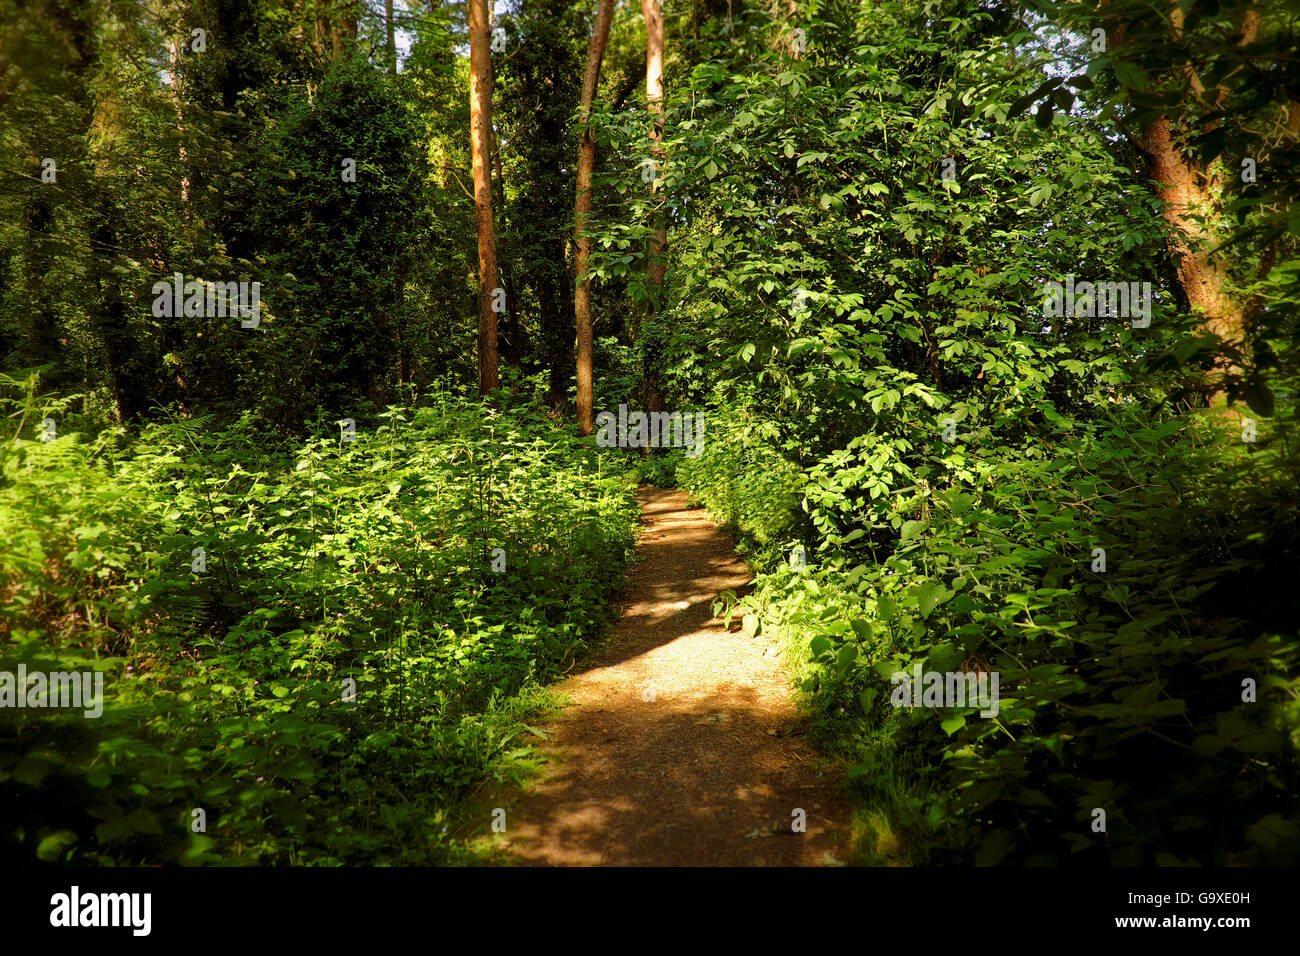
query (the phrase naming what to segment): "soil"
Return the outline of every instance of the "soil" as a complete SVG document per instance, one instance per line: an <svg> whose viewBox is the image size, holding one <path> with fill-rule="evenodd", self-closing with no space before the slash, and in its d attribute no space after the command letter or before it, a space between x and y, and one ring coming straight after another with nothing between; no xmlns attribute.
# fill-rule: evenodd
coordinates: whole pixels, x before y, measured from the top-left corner
<svg viewBox="0 0 1300 956"><path fill-rule="evenodd" d="M537 745L543 761L541 774L527 790L496 798L507 814L506 833L497 836L494 856L503 863L540 865L837 865L848 856L849 809L838 789L839 776L804 740L786 671L775 648L763 636L747 637L734 619L728 631L710 605L726 588L742 593L751 576L730 540L704 510L690 508L686 492L645 487L638 491L645 526L638 542L644 560L632 566L623 611L608 642L555 689L572 702L540 729L549 738ZM797 810L803 810L807 828L796 833Z"/></svg>

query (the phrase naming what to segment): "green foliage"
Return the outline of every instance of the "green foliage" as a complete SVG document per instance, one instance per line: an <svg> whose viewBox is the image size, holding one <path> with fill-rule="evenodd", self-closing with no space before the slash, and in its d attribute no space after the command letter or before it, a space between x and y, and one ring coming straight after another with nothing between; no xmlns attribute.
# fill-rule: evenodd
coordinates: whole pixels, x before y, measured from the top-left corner
<svg viewBox="0 0 1300 956"><path fill-rule="evenodd" d="M761 549L783 543L793 535L799 526L797 508L800 501L801 477L798 469L771 447L774 424L758 420L738 405L704 412L707 423L705 452L697 458L683 457L677 468L677 479L703 504L726 523L742 531L754 548Z"/></svg>
<svg viewBox="0 0 1300 956"><path fill-rule="evenodd" d="M46 387L66 389L72 381L121 420L152 418L158 406L236 417L246 409L291 431L319 406L353 416L360 396L379 405L396 397L398 386L467 373L472 336L463 322L474 310L472 201L455 182L467 178L465 76L452 51L457 40L442 11L428 22L404 72L394 76L354 46L329 57L304 35L303 9L267 3L228 4L203 0L158 12L133 3L78 3L34 6L30 15L0 22L0 59L24 51L0 91L0 213L0 360L6 367L47 366ZM261 323L250 330L226 315L153 315L153 285L178 273L193 281L261 283ZM203 53L176 43L200 25L211 41ZM56 179L41 180L45 158L55 161Z"/></svg>
<svg viewBox="0 0 1300 956"><path fill-rule="evenodd" d="M849 758L865 821L859 859L886 863L1294 864L1300 856L1296 797L1300 701L1294 604L1300 316L1294 83L1295 15L1282 0L975 3L970 0L802 3L806 49L794 51L789 17L743 4L668 4L663 188L649 188L643 28L635 5L618 7L592 124L599 147L592 208L596 411L644 405L649 377L672 408L704 410L704 454L598 449L551 419L571 398L574 118L591 10L526 0L501 13L508 49L495 55L494 210L511 358L491 406L464 401L476 381L476 256L462 16L454 5L420 6L401 71L389 73L375 9L337 49L301 4L68 0L0 21L0 400L9 424L0 444L0 671L95 670L108 687L103 715L0 708L0 848L47 864L468 862L453 834L470 788L527 771L524 723L551 704L543 686L599 635L634 537L633 481L682 485L735 529L761 574L752 595L717 607L781 641L825 747ZM1209 201L1191 217L1217 247L1226 298L1242 304L1243 342L1225 344L1188 305L1174 236L1139 145L1143 129L1166 120L1179 154L1204 167ZM151 284L173 275L262 282L263 323L252 331L227 318L152 315ZM1042 285L1067 277L1153 284L1149 327L1116 315L1048 315ZM895 706L893 676L917 665L942 673L999 675L1000 708ZM644 321L649 231L660 209L671 233L662 306ZM1192 401L1225 355L1227 414L1205 415ZM210 31L205 54L175 44L193 24Z"/></svg>
<svg viewBox="0 0 1300 956"><path fill-rule="evenodd" d="M857 756L854 778L869 799L892 803L895 828L910 830L912 861L1055 863L1087 858L1116 864L1293 862L1300 848L1294 828L1295 752L1300 740L1300 645L1283 582L1297 546L1294 486L1297 462L1279 433L1253 454L1228 446L1218 425L1145 422L1145 411L1120 409L1104 424L1071 427L1061 438L1059 454L980 455L973 480L934 489L898 513L890 556L877 565L834 560L806 575L775 570L746 608L808 658L803 677L829 743ZM891 705L891 675L919 663L933 671L993 671L1001 675L1000 711L993 720L977 716L979 708L899 709ZM1093 808L1106 809L1110 823L1104 841L1089 829ZM1259 702L1244 702L1243 679L1255 681ZM1095 547L1106 549L1105 572L1094 573ZM905 800L888 792L901 776L909 785Z"/></svg>
<svg viewBox="0 0 1300 956"><path fill-rule="evenodd" d="M67 433L47 445L19 436L0 493L5 641L0 671L95 668L107 677L103 717L89 720L57 710L0 711L0 801L7 807L3 839L10 853L75 863L431 863L462 858L444 831L467 787L486 776L519 773L527 759L520 725L545 703L534 690L602 632L607 598L631 549L635 524L627 483L566 429L529 423L531 409L491 412L444 398L424 407L392 407L345 443L336 422L319 422L316 437L293 445L275 441L249 420L223 429L193 418L150 426L140 442L122 449L107 435L92 441ZM207 810L207 833L188 830L193 808ZM207 551L206 572L193 571L196 546ZM494 548L504 549L505 569L493 571ZM355 681L356 702L345 701L345 680Z"/></svg>
<svg viewBox="0 0 1300 956"><path fill-rule="evenodd" d="M678 468L682 484L753 539L762 575L754 595L732 608L786 645L825 745L854 759L853 781L870 812L861 857L885 862L1199 864L1294 862L1299 851L1295 804L1300 642L1285 597L1296 548L1295 376L1278 362L1273 387L1252 397L1260 437L1250 444L1222 421L1189 413L1184 401L1211 348L1165 284L1164 231L1145 189L1089 110L1039 123L1016 107L1042 83L1034 57L1007 58L1006 23L958 3L839 10L810 29L807 57L752 47L738 65L699 65L674 120L670 195L684 195L673 352L679 389L707 391L715 422L705 455ZM1041 282L1083 273L1151 281L1157 290L1150 329L1105 316L1050 318L1042 312ZM893 706L891 676L919 664L929 671L1000 674L1001 711ZM1295 330L1284 285L1267 283L1274 354L1285 354ZM615 223L605 230L603 268L612 276L637 227ZM786 562L799 545L811 565L803 572ZM1096 808L1108 812L1106 834L1090 828ZM1106 573L1091 571L1096 547L1107 551ZM1243 701L1244 679L1257 682L1257 702ZM943 179L943 158L955 158L955 178Z"/></svg>

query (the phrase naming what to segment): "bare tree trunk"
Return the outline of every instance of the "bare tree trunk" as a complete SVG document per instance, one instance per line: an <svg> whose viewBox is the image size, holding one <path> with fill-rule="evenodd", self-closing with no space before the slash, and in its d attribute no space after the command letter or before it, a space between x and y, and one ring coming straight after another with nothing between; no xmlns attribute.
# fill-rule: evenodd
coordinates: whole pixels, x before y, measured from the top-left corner
<svg viewBox="0 0 1300 956"><path fill-rule="evenodd" d="M490 161L492 150L492 104L491 97L488 12L486 0L468 0L468 17L471 53L470 90L471 140L479 266L478 315L479 395L486 395L498 386L497 330L495 314L492 309L493 292L498 281L493 220L493 206Z"/></svg>
<svg viewBox="0 0 1300 956"><path fill-rule="evenodd" d="M394 24L394 7L393 0L385 0L385 16L387 53L389 60L389 66L388 70L390 74L396 74L397 61Z"/></svg>
<svg viewBox="0 0 1300 956"><path fill-rule="evenodd" d="M590 435L593 430L593 331L591 309L590 282L586 275L590 258L590 240L584 235L591 207L591 181L596 149L589 123L612 17L613 0L601 0L597 13L597 20L590 38L580 104L580 124L583 130L578 156L574 223L575 249L574 269L577 281L575 292L577 403L577 415L581 435Z"/></svg>
<svg viewBox="0 0 1300 956"><path fill-rule="evenodd" d="M513 277L513 261L507 268L504 262L509 261L509 255L497 257L501 283L506 292L506 304L508 359L510 366L515 369L520 368L521 357L520 326ZM504 220L505 211L504 176L500 145L494 143L493 156L495 167L495 192L496 200L495 213L503 217L497 224L497 235L506 235Z"/></svg>
<svg viewBox="0 0 1300 956"><path fill-rule="evenodd" d="M652 187L655 227L648 244L648 266L649 294L648 317L652 319L658 314L666 264L664 258L667 236L664 200L660 175L665 154L662 144L664 123L663 82L663 19L658 0L640 0L647 33L646 66L646 83L648 107L651 116L650 155L655 171L655 179ZM664 409L656 360L648 359L651 367L643 368L643 400L647 411L654 412Z"/></svg>

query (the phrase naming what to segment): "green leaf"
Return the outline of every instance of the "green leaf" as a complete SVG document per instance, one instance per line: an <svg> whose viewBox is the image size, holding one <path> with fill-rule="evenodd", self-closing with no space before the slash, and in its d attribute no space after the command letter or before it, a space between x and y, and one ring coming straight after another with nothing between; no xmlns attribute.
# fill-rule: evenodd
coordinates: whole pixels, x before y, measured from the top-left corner
<svg viewBox="0 0 1300 956"><path fill-rule="evenodd" d="M104 763L96 763L87 772L85 776L86 781L90 786L100 789L107 787L111 783L112 777L111 767Z"/></svg>
<svg viewBox="0 0 1300 956"><path fill-rule="evenodd" d="M941 583L927 579L918 586L916 592L916 600L918 609L923 617L928 617L937 606L945 602L954 596L955 592L947 589Z"/></svg>
<svg viewBox="0 0 1300 956"><path fill-rule="evenodd" d="M60 830L43 838L38 845L36 853L38 858L44 862L51 863L59 861L64 855L67 849L76 843L78 839L77 835L69 830Z"/></svg>
<svg viewBox="0 0 1300 956"><path fill-rule="evenodd" d="M1117 80L1127 88L1140 92L1146 90L1150 85L1150 77L1144 69L1134 63L1127 61L1119 61L1114 64L1114 70Z"/></svg>

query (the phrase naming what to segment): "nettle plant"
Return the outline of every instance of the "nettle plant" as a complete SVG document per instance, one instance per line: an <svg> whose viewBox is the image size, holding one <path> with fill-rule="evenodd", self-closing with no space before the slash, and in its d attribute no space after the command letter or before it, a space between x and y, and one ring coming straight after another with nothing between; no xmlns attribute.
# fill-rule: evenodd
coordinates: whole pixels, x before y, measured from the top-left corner
<svg viewBox="0 0 1300 956"><path fill-rule="evenodd" d="M202 418L155 424L125 453L111 442L49 444L21 436L5 466L0 528L15 547L3 565L6 582L22 576L24 588L4 587L8 642L0 648L0 670L22 661L63 670L79 661L108 673L104 716L92 723L0 712L0 796L24 823L0 836L13 852L53 862L447 862L461 852L448 831L465 788L486 776L518 773L527 764L518 723L546 704L535 688L601 633L607 598L633 545L634 515L626 478L566 430L513 409L486 416L481 406L446 398L433 406L395 407L345 428L330 416L304 441L273 440L255 418L221 428ZM204 809L205 828L192 829L193 808Z"/></svg>

